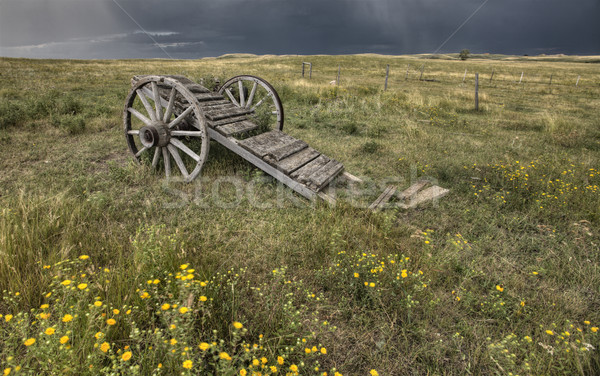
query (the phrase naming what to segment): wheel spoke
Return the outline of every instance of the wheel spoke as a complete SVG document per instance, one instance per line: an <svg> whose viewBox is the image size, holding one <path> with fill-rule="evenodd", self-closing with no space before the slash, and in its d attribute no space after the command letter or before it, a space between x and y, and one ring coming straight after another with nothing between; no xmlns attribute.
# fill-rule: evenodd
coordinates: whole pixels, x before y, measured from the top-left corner
<svg viewBox="0 0 600 376"><path fill-rule="evenodd" d="M168 127L171 128L180 123L193 109L193 108L194 107L190 106L182 113L175 119L170 123L169 123Z"/></svg>
<svg viewBox="0 0 600 376"><path fill-rule="evenodd" d="M161 99L159 92L158 87L155 81L152 81L151 86L152 84L152 88L154 99L156 111L156 119L162 119L163 117L162 112L162 108Z"/></svg>
<svg viewBox="0 0 600 376"><path fill-rule="evenodd" d="M157 165L158 165L159 157L161 153L161 147L156 147L155 150L152 162L152 167L156 169Z"/></svg>
<svg viewBox="0 0 600 376"><path fill-rule="evenodd" d="M152 121L136 110L130 107L129 109L128 107L128 111L145 124L148 125L152 124Z"/></svg>
<svg viewBox="0 0 600 376"><path fill-rule="evenodd" d="M238 82L239 93L240 103L240 107L245 107L245 101L244 92L243 81L241 80L239 81Z"/></svg>
<svg viewBox="0 0 600 376"><path fill-rule="evenodd" d="M175 136L184 137L188 136L189 137L203 137L203 133L199 131L186 131L174 130L172 131L171 132L171 136Z"/></svg>
<svg viewBox="0 0 600 376"><path fill-rule="evenodd" d="M127 131L127 134L132 135L139 135L139 130L131 130Z"/></svg>
<svg viewBox="0 0 600 376"><path fill-rule="evenodd" d="M226 94L227 94L230 99L236 106L240 107L239 102L235 99L233 95L229 89L228 87L227 89L225 89Z"/></svg>
<svg viewBox="0 0 600 376"><path fill-rule="evenodd" d="M257 82L254 82L253 86L251 91L247 102L245 107L248 108L250 107L254 98L258 84Z"/></svg>
<svg viewBox="0 0 600 376"><path fill-rule="evenodd" d="M142 90L139 89L135 91L143 104L152 121L156 121L155 112L151 105L149 103L146 96Z"/></svg>
<svg viewBox="0 0 600 376"><path fill-rule="evenodd" d="M177 139L173 138L171 138L170 143L178 148L188 155L197 162L199 162L201 158L193 151L184 144L184 143Z"/></svg>
<svg viewBox="0 0 600 376"><path fill-rule="evenodd" d="M263 102L271 96L269 95L265 97L260 100L255 106L250 109L253 111L255 111L257 107L258 108L262 103L265 103Z"/></svg>
<svg viewBox="0 0 600 376"><path fill-rule="evenodd" d="M166 146L175 161L182 174L186 179L189 175L181 158L177 150L173 145L170 144Z"/></svg>
<svg viewBox="0 0 600 376"><path fill-rule="evenodd" d="M169 178L171 173L171 166L169 153L166 147L163 147L162 150L163 157L165 169L165 173L167 178Z"/></svg>
<svg viewBox="0 0 600 376"><path fill-rule="evenodd" d="M163 122L167 122L170 118L172 114L172 111L174 103L176 91L175 87L173 87L170 94L169 99L169 101L164 115Z"/></svg>
<svg viewBox="0 0 600 376"><path fill-rule="evenodd" d="M135 155L136 158L139 158L142 153L148 149L148 148L144 146L143 148L138 151Z"/></svg>

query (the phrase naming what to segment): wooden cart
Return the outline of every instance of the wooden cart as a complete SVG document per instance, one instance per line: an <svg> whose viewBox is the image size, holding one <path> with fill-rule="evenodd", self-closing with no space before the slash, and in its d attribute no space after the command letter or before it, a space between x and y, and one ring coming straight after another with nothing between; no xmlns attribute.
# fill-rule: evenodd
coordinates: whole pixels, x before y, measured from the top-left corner
<svg viewBox="0 0 600 376"><path fill-rule="evenodd" d="M189 182L198 176L208 155L210 140L214 140L306 198L311 199L318 197L335 204L335 198L323 191L337 176L354 183L362 180L344 171L343 164L310 147L307 143L283 132L284 110L276 90L265 80L255 76L243 75L230 78L216 91L211 91L183 76L135 76L132 80L132 88L127 97L123 116L125 137L130 150L137 161L150 163L156 170L163 170L167 178L177 174ZM448 190L435 186L423 189L428 183L420 180L396 196L396 187L389 186L370 207L375 210L385 206L392 196L411 202L395 204L403 208L413 207L420 203L445 195Z"/></svg>
<svg viewBox="0 0 600 376"><path fill-rule="evenodd" d="M177 173L187 181L191 181L198 176L207 157L211 138L303 196L310 199L318 195L334 178L343 173L344 165L312 148L304 142L284 133L283 129L284 113L279 96L273 87L262 78L245 75L230 78L216 91L212 91L182 76L135 76L132 80L132 88L127 98L124 113L124 131L129 148L137 161L150 163L154 168L163 170L167 178Z"/></svg>

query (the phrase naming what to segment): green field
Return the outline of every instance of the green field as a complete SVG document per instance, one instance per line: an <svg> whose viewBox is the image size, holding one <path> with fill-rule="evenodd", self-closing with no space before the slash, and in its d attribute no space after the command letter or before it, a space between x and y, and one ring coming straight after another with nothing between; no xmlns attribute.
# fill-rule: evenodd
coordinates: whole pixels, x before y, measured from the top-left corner
<svg viewBox="0 0 600 376"><path fill-rule="evenodd" d="M594 375L600 372L600 57L531 57L476 55L464 62L453 56L270 56L230 55L198 60L53 61L0 58L0 290L0 369L11 374L141 374L293 374L394 375ZM163 174L134 163L123 134L122 113L132 76L140 74L181 74L209 86L239 74L255 74L268 80L278 91L286 112L284 131L343 163L348 172L367 181L360 197L341 197L335 207L302 199L214 141L201 176L192 184L165 181ZM411 210L389 209L373 213L365 208L389 183L405 187L423 176L450 190L446 197ZM474 73L479 73L479 111L474 110ZM312 78L301 78L301 62L313 63ZM391 67L387 91L383 90L387 64ZM340 85L330 84L340 68Z"/></svg>

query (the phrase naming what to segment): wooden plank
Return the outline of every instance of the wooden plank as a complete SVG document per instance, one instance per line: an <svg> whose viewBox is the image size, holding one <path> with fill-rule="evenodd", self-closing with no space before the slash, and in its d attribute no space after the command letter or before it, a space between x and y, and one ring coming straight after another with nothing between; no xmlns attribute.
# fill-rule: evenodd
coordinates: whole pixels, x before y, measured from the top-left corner
<svg viewBox="0 0 600 376"><path fill-rule="evenodd" d="M382 193L369 207L370 210L377 210L383 207L391 198L394 194L396 192L397 188L396 186L388 186Z"/></svg>
<svg viewBox="0 0 600 376"><path fill-rule="evenodd" d="M200 103L200 107L203 109L209 110L213 109L218 108L221 106L230 104L229 100L223 99L221 100L214 100L203 102Z"/></svg>
<svg viewBox="0 0 600 376"><path fill-rule="evenodd" d="M362 183L363 181L363 180L345 171L344 171L341 176L341 177L349 182L354 183Z"/></svg>
<svg viewBox="0 0 600 376"><path fill-rule="evenodd" d="M285 145L273 150L269 151L265 157L271 160L275 161L279 161L308 147L308 146L304 141L300 140L296 140L291 143Z"/></svg>
<svg viewBox="0 0 600 376"><path fill-rule="evenodd" d="M239 117L235 117L214 121L206 120L207 124L211 127L217 127L222 126L228 124L239 122L247 120L247 116L237 116Z"/></svg>
<svg viewBox="0 0 600 376"><path fill-rule="evenodd" d="M194 96L197 100L201 102L213 100L222 100L223 96L217 93L211 92L209 93L195 93Z"/></svg>
<svg viewBox="0 0 600 376"><path fill-rule="evenodd" d="M309 176L307 185L317 191L319 191L330 182L343 170L344 166L339 162L335 160L331 160L321 168Z"/></svg>
<svg viewBox="0 0 600 376"><path fill-rule="evenodd" d="M217 131L226 136L230 136L235 135L246 132L256 129L259 126L249 121L241 121L237 122L223 125L216 128Z"/></svg>
<svg viewBox="0 0 600 376"><path fill-rule="evenodd" d="M429 183L429 181L422 179L424 180L419 180L410 186L410 187L403 191L398 194L398 198L402 200L405 200L415 195L415 194Z"/></svg>
<svg viewBox="0 0 600 376"><path fill-rule="evenodd" d="M206 117L210 120L216 121L217 120L244 115L252 113L253 111L249 109L245 109L234 106L230 108L226 108L222 110L212 110L205 113Z"/></svg>
<svg viewBox="0 0 600 376"><path fill-rule="evenodd" d="M312 161L308 163L301 168L292 173L290 176L296 180L302 183L306 183L309 181L309 177L314 173L327 164L331 160L326 156L321 154L321 155Z"/></svg>
<svg viewBox="0 0 600 376"><path fill-rule="evenodd" d="M289 174L295 171L318 157L320 153L309 146L301 151L286 158L276 163L276 167L280 170L287 174Z"/></svg>
<svg viewBox="0 0 600 376"><path fill-rule="evenodd" d="M184 84L184 85L190 92L195 93L210 93L212 92L203 86L195 83L191 83L193 84Z"/></svg>
<svg viewBox="0 0 600 376"><path fill-rule="evenodd" d="M275 131L266 132L256 136L240 141L240 145L258 156L262 158L271 152L287 145L289 145L298 140L278 130L273 130Z"/></svg>
<svg viewBox="0 0 600 376"><path fill-rule="evenodd" d="M449 193L449 190L438 186L433 186L419 192L408 204L399 204L400 207L406 209L413 208L422 203L443 197L444 196Z"/></svg>
<svg viewBox="0 0 600 376"><path fill-rule="evenodd" d="M208 131L210 138L213 139L251 163L304 197L308 199L315 199L316 193L303 184L293 180L283 172L278 170L239 145L238 141L232 138L223 136L215 130L209 128Z"/></svg>

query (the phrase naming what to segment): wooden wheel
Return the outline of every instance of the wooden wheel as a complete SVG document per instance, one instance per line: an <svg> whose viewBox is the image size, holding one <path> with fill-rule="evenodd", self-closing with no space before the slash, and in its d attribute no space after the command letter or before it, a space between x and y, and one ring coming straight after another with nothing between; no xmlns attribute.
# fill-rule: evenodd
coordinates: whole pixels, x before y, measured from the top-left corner
<svg viewBox="0 0 600 376"><path fill-rule="evenodd" d="M178 171L185 180L189 182L195 178L200 172L208 154L209 144L209 139L203 114L194 95L181 83L173 78L157 76L146 76L135 84L127 97L124 112L124 130L128 146L137 161L141 163L149 163L156 169L163 169L167 178ZM176 167L172 169L172 160Z"/></svg>
<svg viewBox="0 0 600 376"><path fill-rule="evenodd" d="M219 93L226 97L236 106L253 110L253 114L248 116L249 120L255 123L266 130L283 129L284 115L284 111L279 97L275 89L265 80L259 77L248 75L240 75L229 79L219 88Z"/></svg>

